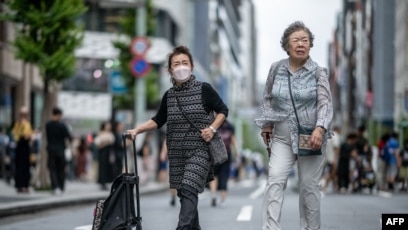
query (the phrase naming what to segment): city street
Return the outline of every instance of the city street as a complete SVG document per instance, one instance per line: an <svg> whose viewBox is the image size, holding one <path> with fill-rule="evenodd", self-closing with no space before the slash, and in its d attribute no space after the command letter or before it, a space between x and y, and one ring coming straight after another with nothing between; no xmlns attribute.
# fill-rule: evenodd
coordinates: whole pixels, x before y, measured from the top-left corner
<svg viewBox="0 0 408 230"><path fill-rule="evenodd" d="M316 220L317 181L333 181L337 186L321 192L320 223L320 230L385 230L396 226L396 222L408 222L408 0L284 0L126 0L14 1L0 1L0 147L0 230L92 230L96 202L116 191L118 181L138 187L143 230L173 230L177 227L181 202L172 205L168 182L183 189L183 209L181 215L194 213L197 206L201 230L262 230L263 202L266 179L264 174L276 175L276 180L290 173L280 219L282 230L300 230L299 204L303 215ZM185 200L190 199L190 187L201 191L215 160L225 149L228 153L229 163L216 169L215 175L230 172L229 183L226 203L220 206L219 193L216 207L209 188L199 195L198 207L193 197L192 211L184 209ZM121 208L133 203L128 196L120 202L104 202L105 207L113 203ZM104 215L103 221L121 219L114 215ZM300 205L298 181L302 184ZM321 183L321 189L326 190L329 183ZM227 178L220 178L222 188ZM277 200L283 196L272 194Z"/></svg>
<svg viewBox="0 0 408 230"><path fill-rule="evenodd" d="M335 194L325 194L322 200L322 229L339 230L381 230L381 213L408 213L407 194L378 194L374 195L362 194L358 195L350 194L345 195ZM230 190L226 207L210 207L211 195L207 191L200 195L199 205L200 221L202 229L221 230L229 229L240 230L256 230L261 229L261 205L262 201L263 179L258 182L245 181L235 184L230 184ZM43 229L66 230L82 230L91 229L94 204L85 204L85 205L65 207L32 214L9 217L0 219L0 230L38 230ZM179 204L174 207L170 207L170 194L165 192L141 196L141 215L143 219L142 226L144 230L172 229L176 228ZM299 219L297 195L291 188L287 190L282 217L282 229L299 229Z"/></svg>

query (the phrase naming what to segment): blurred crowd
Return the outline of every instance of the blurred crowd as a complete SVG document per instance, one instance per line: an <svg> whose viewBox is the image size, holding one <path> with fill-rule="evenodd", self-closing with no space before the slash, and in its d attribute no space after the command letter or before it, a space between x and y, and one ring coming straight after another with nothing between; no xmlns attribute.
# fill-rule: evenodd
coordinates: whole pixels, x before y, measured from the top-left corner
<svg viewBox="0 0 408 230"><path fill-rule="evenodd" d="M328 141L326 155L326 164L322 177L322 188L323 192L354 193L372 193L380 191L397 192L407 192L408 186L408 141L399 144L397 132L383 134L376 145L370 145L366 137L365 129L362 125L355 132L351 132L342 137L340 127L333 127L333 138ZM64 171L66 180L74 180L98 183L101 189L106 190L116 177L124 171L124 153L126 153L129 170L133 173L135 160L133 154L132 146L128 141L125 148L121 135L125 131L123 122L102 122L99 130L83 136L74 136L67 140L65 148L63 152L65 161ZM31 129L28 122L17 127L24 134L16 135L16 127L0 127L0 177L9 184L16 187L17 192L28 192L36 169L42 144L45 137L39 129ZM138 145L136 154L141 185L151 182L168 183L168 163L165 151L165 131L158 130L139 137L143 138ZM265 162L268 162L264 154L247 149L238 151L235 147L234 154L231 154L228 166L228 181L235 181L262 178L266 172ZM19 114L23 119L27 112L25 107ZM26 155L16 152L29 151ZM297 174L294 169L293 175Z"/></svg>
<svg viewBox="0 0 408 230"><path fill-rule="evenodd" d="M99 130L85 135L76 136L74 130L69 129L69 137L63 139L62 163L54 162L57 167L51 167L50 149L51 142L42 147L42 143L48 138L38 129L32 129L28 117L28 111L25 107L18 115L15 124L11 127L0 127L0 178L15 188L18 193L28 193L34 182L37 167L39 167L39 153L44 150L48 159L47 166L51 172L63 168L64 177L59 176L57 171L54 183L51 175L52 192L56 194L63 192L65 180L72 180L99 183L101 190L107 190L114 179L124 171L124 153L126 153L129 171L133 173L135 161L131 144L128 140L125 147L121 135L125 131L123 122L114 122L106 121L101 123ZM168 163L167 156L162 154L165 141L165 132L160 130L141 135L141 139L136 149L137 165L141 185L151 182L168 183ZM228 173L228 178L235 181L248 178L252 179L258 178L265 172L264 159L261 153L244 150L231 156ZM55 121L59 124L65 126L62 117L62 111L56 109L59 113ZM24 149L18 147L24 143Z"/></svg>
<svg viewBox="0 0 408 230"><path fill-rule="evenodd" d="M322 190L343 193L361 193L388 192L407 192L408 178L408 142L401 144L398 140L398 135L396 132L386 133L379 139L377 145L370 145L365 136L366 134L365 126L360 126L356 131L348 133L344 138L341 137L339 126L333 129L334 134L333 138L328 141L326 156L326 166L322 178Z"/></svg>

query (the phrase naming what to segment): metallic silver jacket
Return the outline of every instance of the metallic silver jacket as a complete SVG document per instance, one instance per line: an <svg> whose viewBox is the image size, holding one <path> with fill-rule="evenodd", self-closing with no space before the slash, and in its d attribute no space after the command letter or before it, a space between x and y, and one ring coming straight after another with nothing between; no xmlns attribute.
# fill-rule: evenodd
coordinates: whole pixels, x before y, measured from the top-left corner
<svg viewBox="0 0 408 230"><path fill-rule="evenodd" d="M260 117L255 119L255 124L261 128L268 126L272 126L276 122L288 120L292 144L292 150L296 155L298 152L298 133L297 122L290 96L288 84L288 77L292 88L292 94L301 127L314 128L318 126L322 126L327 130L324 139L323 148L325 146L327 139L331 137L331 132L330 127L333 115L333 111L332 100L328 78L326 71L322 68L309 57L303 67L292 73L289 68L289 59L284 59L278 62L273 63L270 69L263 94L262 105L262 113ZM279 62L280 63L277 71L275 77L273 75L275 68Z"/></svg>

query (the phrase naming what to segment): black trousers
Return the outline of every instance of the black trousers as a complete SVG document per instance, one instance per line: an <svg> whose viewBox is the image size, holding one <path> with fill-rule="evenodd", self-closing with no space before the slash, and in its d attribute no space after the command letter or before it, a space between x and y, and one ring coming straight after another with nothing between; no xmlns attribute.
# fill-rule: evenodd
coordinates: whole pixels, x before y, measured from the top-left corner
<svg viewBox="0 0 408 230"><path fill-rule="evenodd" d="M65 180L66 174L66 162L65 157L64 150L60 151L52 151L48 150L48 166L50 173L51 185L53 190L58 188L62 191L64 191Z"/></svg>
<svg viewBox="0 0 408 230"><path fill-rule="evenodd" d="M15 152L15 173L14 177L15 181L15 188L18 189L27 188L29 187L30 175L30 163L29 159L30 153L30 149L29 142L26 140L22 138L21 137L17 144Z"/></svg>
<svg viewBox="0 0 408 230"><path fill-rule="evenodd" d="M199 224L199 217L197 208L198 202L198 193L195 189L190 186L186 185L184 185L182 189L177 190L177 195L180 199L181 206L179 216L179 221L176 230L201 230L201 228Z"/></svg>
<svg viewBox="0 0 408 230"><path fill-rule="evenodd" d="M342 187L347 188L348 188L350 180L349 169L349 158L343 158L345 159L340 158L338 164L337 172L338 180L338 188L341 189Z"/></svg>

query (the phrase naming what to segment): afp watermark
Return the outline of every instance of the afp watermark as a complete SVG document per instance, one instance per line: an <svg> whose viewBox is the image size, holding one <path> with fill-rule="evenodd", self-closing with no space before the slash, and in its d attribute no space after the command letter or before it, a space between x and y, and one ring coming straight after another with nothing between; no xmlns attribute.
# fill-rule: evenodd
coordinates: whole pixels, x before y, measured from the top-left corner
<svg viewBox="0 0 408 230"><path fill-rule="evenodd" d="M382 230L407 230L408 228L408 214L382 214Z"/></svg>

